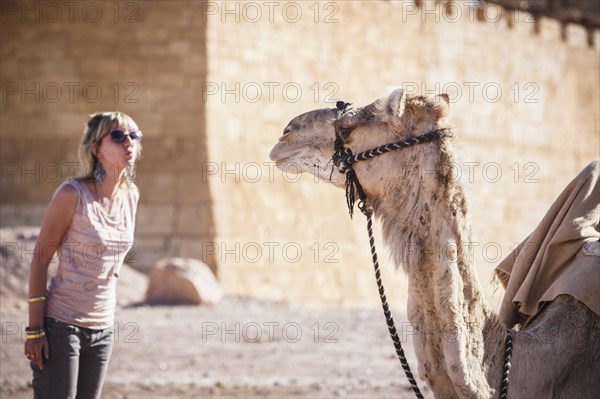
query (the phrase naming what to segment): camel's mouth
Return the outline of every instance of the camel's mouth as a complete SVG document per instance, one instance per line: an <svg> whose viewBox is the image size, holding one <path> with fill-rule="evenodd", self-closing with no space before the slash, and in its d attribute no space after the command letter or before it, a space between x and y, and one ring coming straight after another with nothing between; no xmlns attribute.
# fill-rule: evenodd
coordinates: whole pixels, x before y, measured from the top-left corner
<svg viewBox="0 0 600 399"><path fill-rule="evenodd" d="M277 168L285 172L286 175L293 175L300 174L304 172L300 165L294 158L290 157L284 157L286 158L281 158L274 161Z"/></svg>
<svg viewBox="0 0 600 399"><path fill-rule="evenodd" d="M295 169L290 166L294 164L293 155L287 154L282 154L279 150L276 145L271 151L269 155L271 161L275 162L275 166L279 169L282 170Z"/></svg>
<svg viewBox="0 0 600 399"><path fill-rule="evenodd" d="M280 159L273 161L275 162L275 166L280 169L283 170L287 169L287 166L291 164L289 158L282 158L284 159Z"/></svg>
<svg viewBox="0 0 600 399"><path fill-rule="evenodd" d="M278 167L280 163L286 163L300 152L298 148L292 148L286 143L280 142L274 146L270 152L269 156L270 160L275 162Z"/></svg>

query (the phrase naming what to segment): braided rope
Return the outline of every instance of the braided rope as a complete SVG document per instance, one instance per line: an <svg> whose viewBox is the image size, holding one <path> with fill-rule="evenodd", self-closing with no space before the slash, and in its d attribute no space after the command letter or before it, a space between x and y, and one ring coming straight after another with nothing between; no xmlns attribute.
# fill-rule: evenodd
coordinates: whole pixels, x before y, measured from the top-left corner
<svg viewBox="0 0 600 399"><path fill-rule="evenodd" d="M500 399L506 399L507 397L509 381L509 375L511 366L512 346L512 334L510 329L507 329L507 333L505 342L504 365L502 378L501 385L500 395Z"/></svg>
<svg viewBox="0 0 600 399"><path fill-rule="evenodd" d="M393 342L398 357L413 391L419 399L423 398L417 383L412 373L401 344L387 300L381 277L377 253L376 252L375 243L373 234L372 211L364 206L364 202L358 205L367 217L367 227L373 263L374 267L377 286L379 293L390 336Z"/></svg>
<svg viewBox="0 0 600 399"><path fill-rule="evenodd" d="M344 173L350 168L352 164L358 161L364 161L394 150L404 148L415 145L442 139L446 137L452 137L453 133L448 129L440 129L418 136L393 143L388 144L366 151L353 155L349 149L345 148L341 151L336 152L334 155L334 163L338 166L340 173Z"/></svg>

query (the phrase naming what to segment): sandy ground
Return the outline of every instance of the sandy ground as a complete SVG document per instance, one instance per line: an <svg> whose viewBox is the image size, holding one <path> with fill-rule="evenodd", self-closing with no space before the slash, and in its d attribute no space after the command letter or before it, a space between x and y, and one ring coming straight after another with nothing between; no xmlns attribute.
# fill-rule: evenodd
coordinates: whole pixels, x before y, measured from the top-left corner
<svg viewBox="0 0 600 399"><path fill-rule="evenodd" d="M396 355L381 310L313 309L227 296L221 303L213 307L199 306L132 306L118 308L114 350L103 394L104 398L194 398L257 397L276 398L414 398ZM26 310L2 308L2 341L0 359L0 397L5 398L32 398L30 365L23 355L24 329L26 322ZM417 365L411 343L410 330L401 308L394 316L414 373ZM432 395L421 380L419 385L426 397Z"/></svg>
<svg viewBox="0 0 600 399"><path fill-rule="evenodd" d="M114 351L103 393L104 398L248 398L409 398L414 397L398 361L381 308L363 310L306 308L282 303L265 302L247 298L227 297L216 306L160 306L134 305L143 301L148 283L147 277L124 264L117 290L118 302ZM0 229L2 258L0 264L0 313L2 332L0 347L0 398L31 398L31 370L23 352L27 319L27 285L31 251L19 251L20 248L33 248L40 227L21 227ZM412 345L411 329L404 314L405 303L392 303L397 327L414 373L417 367ZM421 381L420 386L426 397L430 392Z"/></svg>

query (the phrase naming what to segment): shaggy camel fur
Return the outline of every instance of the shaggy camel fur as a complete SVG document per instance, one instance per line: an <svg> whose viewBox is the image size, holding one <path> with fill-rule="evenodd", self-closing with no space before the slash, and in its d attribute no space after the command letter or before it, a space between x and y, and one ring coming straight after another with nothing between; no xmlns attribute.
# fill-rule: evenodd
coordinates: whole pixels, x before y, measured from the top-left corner
<svg viewBox="0 0 600 399"><path fill-rule="evenodd" d="M485 302L469 255L471 239L464 190L456 175L450 138L436 142L423 144L388 153L354 165L354 169L368 197L369 204L382 222L384 236L397 266L402 266L409 278L408 318L417 332L413 339L421 376L428 384L436 398L498 398L501 379L506 328ZM334 151L335 123L351 132L343 139L354 154L405 138L448 127L448 97L444 95L429 97L417 96L405 98L403 89L399 89L367 106L353 110L336 119L336 109L323 109L307 112L291 120L270 155L278 168L310 173L343 189L345 178L330 162ZM598 397L600 393L600 318L572 296L562 295L547 305L522 331L514 331L512 366L508 396L514 398L571 398Z"/></svg>

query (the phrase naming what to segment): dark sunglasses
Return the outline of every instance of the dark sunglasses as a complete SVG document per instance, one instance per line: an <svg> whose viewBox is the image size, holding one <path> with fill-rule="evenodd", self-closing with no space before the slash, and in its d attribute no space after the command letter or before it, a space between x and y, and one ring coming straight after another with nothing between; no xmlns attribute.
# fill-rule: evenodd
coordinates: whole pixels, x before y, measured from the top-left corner
<svg viewBox="0 0 600 399"><path fill-rule="evenodd" d="M142 131L133 131L126 133L120 129L116 128L114 129L110 129L100 140L106 136L109 135L114 142L119 143L123 143L128 135L133 141L141 141L143 137Z"/></svg>

